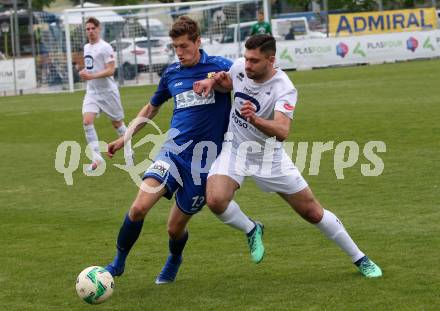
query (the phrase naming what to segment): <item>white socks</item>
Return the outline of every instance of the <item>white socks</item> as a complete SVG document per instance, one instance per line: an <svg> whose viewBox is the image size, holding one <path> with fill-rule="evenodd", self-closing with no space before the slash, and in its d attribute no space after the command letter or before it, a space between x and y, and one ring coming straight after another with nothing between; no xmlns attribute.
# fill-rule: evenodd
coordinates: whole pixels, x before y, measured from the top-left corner
<svg viewBox="0 0 440 311"><path fill-rule="evenodd" d="M357 261L366 255L358 249L357 245L353 241L338 218L331 212L324 209L323 217L321 221L314 225L317 227L330 239L334 241L347 255L351 257L353 263Z"/></svg>
<svg viewBox="0 0 440 311"><path fill-rule="evenodd" d="M133 153L134 155L134 153L131 146L131 140L128 140L124 146L124 158L127 166L134 166ZM122 125L118 128L116 130L119 137L124 136L127 129L124 123L122 123Z"/></svg>
<svg viewBox="0 0 440 311"><path fill-rule="evenodd" d="M122 124L118 129L117 127L116 131L119 137L123 136L125 133L127 129L124 123L122 123Z"/></svg>
<svg viewBox="0 0 440 311"><path fill-rule="evenodd" d="M100 153L99 146L98 137L95 129L93 124L89 125L83 125L84 130L87 143L90 144L93 154L93 161L97 160L102 161L104 161Z"/></svg>
<svg viewBox="0 0 440 311"><path fill-rule="evenodd" d="M89 125L83 125L87 142L91 147L93 155L93 161L97 161L104 162L99 149L99 145L98 138L95 128L93 124ZM131 146L131 141L128 141L126 145L124 145L124 158L127 166L134 166L134 162L133 157L134 153ZM124 136L127 129L124 123L120 127L115 130L119 137Z"/></svg>
<svg viewBox="0 0 440 311"><path fill-rule="evenodd" d="M248 218L241 210L239 206L235 201L231 200L228 206L224 212L220 215L216 215L220 220L229 225L233 227L246 233L248 233L255 227L255 223Z"/></svg>
<svg viewBox="0 0 440 311"><path fill-rule="evenodd" d="M357 246L353 241L338 218L331 212L324 209L323 219L315 225L323 233L330 239L334 241L347 255L351 257L353 263L365 256L365 255ZM248 233L256 226L241 210L238 204L232 200L225 211L221 214L216 216L225 223L233 227L246 233Z"/></svg>
<svg viewBox="0 0 440 311"><path fill-rule="evenodd" d="M353 263L365 256L365 255L357 246L353 241L338 218L331 212L324 209L323 219L315 225L323 233L330 239L334 241L347 255L351 257ZM255 226L254 222L249 219L241 210L238 204L232 200L224 212L220 215L216 215L222 222L246 233L249 233Z"/></svg>

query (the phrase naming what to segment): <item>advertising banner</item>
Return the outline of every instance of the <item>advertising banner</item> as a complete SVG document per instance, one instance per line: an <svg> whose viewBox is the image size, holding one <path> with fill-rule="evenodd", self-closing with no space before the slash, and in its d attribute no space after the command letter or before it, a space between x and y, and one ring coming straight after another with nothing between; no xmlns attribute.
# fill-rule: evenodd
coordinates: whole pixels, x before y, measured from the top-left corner
<svg viewBox="0 0 440 311"><path fill-rule="evenodd" d="M37 87L36 78L35 62L34 58L24 58L20 59L15 59L15 75L14 70L13 60L9 59L0 61L0 92L8 91L6 92L14 91L15 85L17 90L17 91L22 90L33 89Z"/></svg>
<svg viewBox="0 0 440 311"><path fill-rule="evenodd" d="M276 62L278 66L284 69L307 69L340 65L381 63L426 58L440 57L440 30L432 31L399 33L376 35L360 36L294 41L281 41L277 42L277 58Z"/></svg>
<svg viewBox="0 0 440 311"><path fill-rule="evenodd" d="M410 60L416 59L440 57L440 29L429 31L403 32L384 34L345 37L302 40L277 40L276 65L283 69L309 69L321 67L356 64L370 64ZM239 49L237 44L233 43L227 44L218 44L203 44L203 47L209 55L214 55L223 56L232 60L242 57L245 50L244 44Z"/></svg>
<svg viewBox="0 0 440 311"><path fill-rule="evenodd" d="M374 12L365 12L345 14L335 14L329 15L329 35L333 37L374 34L411 31L432 30L437 28L437 16L434 8L420 8L418 9L397 10Z"/></svg>

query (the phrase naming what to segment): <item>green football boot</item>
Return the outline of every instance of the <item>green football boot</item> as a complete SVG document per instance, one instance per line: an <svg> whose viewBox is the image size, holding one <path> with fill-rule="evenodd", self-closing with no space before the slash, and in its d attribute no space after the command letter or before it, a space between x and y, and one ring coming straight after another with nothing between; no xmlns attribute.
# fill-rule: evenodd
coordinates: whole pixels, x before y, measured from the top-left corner
<svg viewBox="0 0 440 311"><path fill-rule="evenodd" d="M382 276L382 272L379 266L376 264L366 256L365 256L359 260L355 263L357 266L362 275L368 278L373 278L380 277Z"/></svg>
<svg viewBox="0 0 440 311"><path fill-rule="evenodd" d="M263 234L264 230L264 225L259 222L255 222L256 227L255 228L249 236L248 234L248 243L250 251L251 259L254 263L258 263L261 262L264 256L265 251L262 239Z"/></svg>

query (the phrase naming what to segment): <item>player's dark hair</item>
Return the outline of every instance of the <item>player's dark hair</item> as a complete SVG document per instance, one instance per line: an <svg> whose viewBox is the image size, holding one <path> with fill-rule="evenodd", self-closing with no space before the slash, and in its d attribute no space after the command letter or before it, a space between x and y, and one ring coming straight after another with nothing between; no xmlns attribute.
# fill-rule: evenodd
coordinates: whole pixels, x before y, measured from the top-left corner
<svg viewBox="0 0 440 311"><path fill-rule="evenodd" d="M188 37L191 41L195 42L200 36L200 29L196 21L192 20L190 17L186 16L180 16L174 24L169 32L169 36L174 39L184 35L188 35Z"/></svg>
<svg viewBox="0 0 440 311"><path fill-rule="evenodd" d="M93 17L89 17L88 19L87 17L86 24L89 23L93 24L95 27L99 27L100 26L100 22L97 18Z"/></svg>
<svg viewBox="0 0 440 311"><path fill-rule="evenodd" d="M265 34L259 34L251 36L246 42L245 45L246 49L250 50L259 49L261 53L263 53L270 56L274 56L276 53L276 42L273 36Z"/></svg>

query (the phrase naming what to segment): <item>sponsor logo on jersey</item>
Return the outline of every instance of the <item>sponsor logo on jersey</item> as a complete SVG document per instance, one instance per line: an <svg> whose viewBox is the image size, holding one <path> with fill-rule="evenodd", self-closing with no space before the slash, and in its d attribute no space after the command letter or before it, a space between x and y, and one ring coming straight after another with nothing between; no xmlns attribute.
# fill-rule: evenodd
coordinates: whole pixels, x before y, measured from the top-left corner
<svg viewBox="0 0 440 311"><path fill-rule="evenodd" d="M84 58L84 60L85 66L87 70L92 70L94 66L94 60L92 56L90 55L86 55Z"/></svg>
<svg viewBox="0 0 440 311"><path fill-rule="evenodd" d="M236 77L238 79L241 81L243 81L244 77L244 74L241 72L237 74Z"/></svg>
<svg viewBox="0 0 440 311"><path fill-rule="evenodd" d="M258 101L258 100L251 96L247 94L239 92L236 92L234 95L234 102L236 98L240 98L246 101L250 101L256 108L255 114L256 113L259 111L260 111L261 107ZM239 101L240 104L243 104L243 101Z"/></svg>
<svg viewBox="0 0 440 311"><path fill-rule="evenodd" d="M176 82L174 85L174 87L182 86L183 84L183 83L181 80L180 82Z"/></svg>
<svg viewBox="0 0 440 311"><path fill-rule="evenodd" d="M295 106L288 104L290 103L286 103L283 105L286 110L293 111L295 108Z"/></svg>
<svg viewBox="0 0 440 311"><path fill-rule="evenodd" d="M235 110L231 115L231 122L235 122L235 124L239 126L244 128L248 128L249 126L247 121L240 113L236 108Z"/></svg>
<svg viewBox="0 0 440 311"><path fill-rule="evenodd" d="M195 106L211 104L215 103L215 99L213 90L210 92L207 97L204 97L195 93L193 90L189 90L178 94L175 96L176 108L176 109L180 109Z"/></svg>
<svg viewBox="0 0 440 311"><path fill-rule="evenodd" d="M259 92L255 92L251 90L245 86L244 88L244 92L252 96L256 96L260 93Z"/></svg>
<svg viewBox="0 0 440 311"><path fill-rule="evenodd" d="M170 164L164 161L160 160L151 164L147 171L147 173L151 173L156 174L164 178L170 167Z"/></svg>

